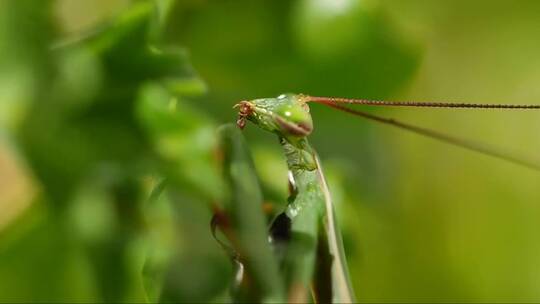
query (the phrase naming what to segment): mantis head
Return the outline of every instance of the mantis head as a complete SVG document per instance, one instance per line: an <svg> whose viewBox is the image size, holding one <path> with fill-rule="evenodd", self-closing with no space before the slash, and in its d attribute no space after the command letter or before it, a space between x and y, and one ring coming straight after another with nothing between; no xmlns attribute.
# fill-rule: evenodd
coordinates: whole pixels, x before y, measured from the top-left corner
<svg viewBox="0 0 540 304"><path fill-rule="evenodd" d="M274 98L265 98L239 102L234 108L239 108L239 114L237 122L238 127L244 129L247 119L261 128L268 131L276 133L281 136L288 137L304 137L310 134L313 129L312 119L305 99L302 95L284 94Z"/></svg>

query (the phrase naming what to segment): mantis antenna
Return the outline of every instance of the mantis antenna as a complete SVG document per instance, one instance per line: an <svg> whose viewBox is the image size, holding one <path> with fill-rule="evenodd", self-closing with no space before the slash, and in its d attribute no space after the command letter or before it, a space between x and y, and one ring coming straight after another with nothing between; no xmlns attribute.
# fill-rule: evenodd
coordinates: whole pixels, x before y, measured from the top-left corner
<svg viewBox="0 0 540 304"><path fill-rule="evenodd" d="M457 146L524 166L535 170L540 171L540 162L537 160L525 158L521 156L517 156L507 151L501 151L494 147L451 136L432 130L397 121L393 119L381 117L373 114L349 108L340 104L341 103L385 106L386 105L424 107L468 108L489 108L512 109L540 109L540 105L507 105L485 104L448 103L428 102L400 102L378 101L354 99L316 97L305 97L306 101L310 101L323 104L336 109L371 120L394 126L403 129L431 138Z"/></svg>
<svg viewBox="0 0 540 304"><path fill-rule="evenodd" d="M305 100L313 102L326 104L330 103L339 104L353 104L375 106L390 106L413 107L451 108L472 108L495 109L540 109L540 105L530 104L488 104L466 103L433 102L398 101L387 101L363 99L336 98L332 97L322 97L304 96Z"/></svg>

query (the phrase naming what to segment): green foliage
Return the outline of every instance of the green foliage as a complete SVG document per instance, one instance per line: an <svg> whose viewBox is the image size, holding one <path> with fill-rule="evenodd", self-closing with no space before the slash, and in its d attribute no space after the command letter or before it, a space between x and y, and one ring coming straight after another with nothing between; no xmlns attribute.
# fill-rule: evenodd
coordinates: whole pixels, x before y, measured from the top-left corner
<svg viewBox="0 0 540 304"><path fill-rule="evenodd" d="M167 6L159 6L160 18L155 18L156 8L150 0L136 3L101 30L81 40L62 43L50 50L51 40L42 35L42 47L25 46L38 54L27 54L33 60L16 60L25 63L12 69L38 69L45 76L35 87L35 95L28 102L26 114L18 126L15 137L43 190L38 204L47 210L47 215L31 225L31 229L46 232L28 234L10 248L15 254L17 246L30 246L39 239L51 253L44 256L53 256L57 247L66 247L62 254L47 262L29 257L25 258L36 263L30 268L18 268L16 263L10 271L36 283L18 285L1 298L19 301L100 299L106 301L141 301L143 294L141 272L147 249L153 238L146 238L147 215L144 210L158 207L144 205L148 176L167 176L174 191L168 192L170 206L165 218L174 218L171 225L175 235L166 251L170 257L163 272L163 297L174 300L210 300L223 290L226 278L217 281L214 277L227 272L228 267L209 235L205 243L198 237L208 231L208 220L191 222L191 216L209 217L208 202L218 200L222 192L213 157L216 141L212 122L187 104L183 98L202 94L204 87L189 65L182 50L160 46L155 37L165 20ZM80 280L88 281L85 293L63 291L65 271L75 271L72 265L62 262L71 259L90 268ZM40 21L22 25L29 34L46 29ZM9 6L32 13L37 7L14 1ZM57 283L59 288L32 288L39 282ZM203 285L200 289L186 286L186 282ZM31 269L43 269L36 277ZM42 20L50 20L49 15L42 13ZM28 43L39 43L34 39L29 36ZM44 263L55 271L46 271ZM44 3L42 8L45 13L48 6ZM50 234L55 238L45 242ZM29 251L28 255L43 253Z"/></svg>

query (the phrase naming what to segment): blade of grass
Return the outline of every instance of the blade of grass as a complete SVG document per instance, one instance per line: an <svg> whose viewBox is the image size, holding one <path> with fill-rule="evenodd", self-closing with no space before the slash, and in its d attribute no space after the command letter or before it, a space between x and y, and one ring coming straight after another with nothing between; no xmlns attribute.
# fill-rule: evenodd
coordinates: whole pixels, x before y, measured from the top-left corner
<svg viewBox="0 0 540 304"><path fill-rule="evenodd" d="M246 278L250 280L250 286L259 297L258 301L265 302L284 302L284 287L278 271L278 265L268 241L267 225L262 206L263 200L253 161L247 147L243 136L236 126L228 124L219 128L219 132L224 159L224 174L229 186L231 193L228 204L226 204L226 212L230 216L235 238L234 242L242 263L244 264Z"/></svg>

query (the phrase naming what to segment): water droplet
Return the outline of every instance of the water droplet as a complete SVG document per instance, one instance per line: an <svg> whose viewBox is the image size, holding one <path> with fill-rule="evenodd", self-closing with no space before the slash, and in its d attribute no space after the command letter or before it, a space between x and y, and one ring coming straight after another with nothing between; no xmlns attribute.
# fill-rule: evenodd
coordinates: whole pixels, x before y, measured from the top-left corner
<svg viewBox="0 0 540 304"><path fill-rule="evenodd" d="M293 172L289 170L288 171L288 178L289 182L293 189L291 190L296 191L296 182L294 178Z"/></svg>
<svg viewBox="0 0 540 304"><path fill-rule="evenodd" d="M292 207L288 209L288 214L291 219L297 216L299 211L298 208L294 207Z"/></svg>

